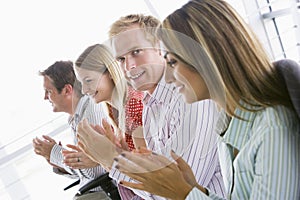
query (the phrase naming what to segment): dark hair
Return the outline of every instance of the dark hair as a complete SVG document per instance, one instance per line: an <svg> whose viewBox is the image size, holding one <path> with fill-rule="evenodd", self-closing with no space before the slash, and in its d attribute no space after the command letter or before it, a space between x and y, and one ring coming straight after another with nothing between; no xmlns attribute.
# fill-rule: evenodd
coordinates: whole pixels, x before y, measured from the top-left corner
<svg viewBox="0 0 300 200"><path fill-rule="evenodd" d="M39 75L44 76L49 76L51 79L53 84L60 94L66 84L70 84L78 95L82 97L81 89L81 85L79 81L77 79L74 70L72 61L56 61L56 62L43 71L39 71Z"/></svg>

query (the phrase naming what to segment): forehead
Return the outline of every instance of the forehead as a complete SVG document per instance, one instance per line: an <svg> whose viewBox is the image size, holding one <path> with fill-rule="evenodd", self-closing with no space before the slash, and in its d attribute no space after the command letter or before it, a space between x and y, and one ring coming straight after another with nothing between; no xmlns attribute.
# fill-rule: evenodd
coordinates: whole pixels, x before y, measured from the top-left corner
<svg viewBox="0 0 300 200"><path fill-rule="evenodd" d="M102 73L97 71L81 68L76 68L76 74L78 79L83 79L89 76L95 76L100 74Z"/></svg>
<svg viewBox="0 0 300 200"><path fill-rule="evenodd" d="M144 49L147 48L152 48L153 46L150 41L146 36L146 32L142 29L134 26L122 32L115 36L111 39L112 43L112 47L114 56L117 57L122 56L135 49L140 48Z"/></svg>
<svg viewBox="0 0 300 200"><path fill-rule="evenodd" d="M51 78L49 76L46 75L44 76L43 77L44 82L43 80L44 87L51 88L49 87L54 87L53 82Z"/></svg>

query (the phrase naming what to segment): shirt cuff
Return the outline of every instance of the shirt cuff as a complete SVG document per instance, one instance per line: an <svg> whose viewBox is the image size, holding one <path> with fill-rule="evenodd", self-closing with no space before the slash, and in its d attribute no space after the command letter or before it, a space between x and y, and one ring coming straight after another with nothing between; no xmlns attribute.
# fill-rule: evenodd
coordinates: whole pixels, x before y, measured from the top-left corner
<svg viewBox="0 0 300 200"><path fill-rule="evenodd" d="M63 158L64 160L62 153L63 147L59 145L55 144L51 150L50 157L50 163L51 163L57 166L65 169L68 173L73 174L74 172L68 167L63 163Z"/></svg>
<svg viewBox="0 0 300 200"><path fill-rule="evenodd" d="M194 199L201 200L210 200L212 199L197 188L195 186L190 192L186 198L186 200L196 200Z"/></svg>
<svg viewBox="0 0 300 200"><path fill-rule="evenodd" d="M117 166L118 162L114 161L111 169L109 173L109 176L113 179L117 181L119 184L119 181L123 180L129 182L131 179L127 176L123 174L117 169L116 168L116 164Z"/></svg>

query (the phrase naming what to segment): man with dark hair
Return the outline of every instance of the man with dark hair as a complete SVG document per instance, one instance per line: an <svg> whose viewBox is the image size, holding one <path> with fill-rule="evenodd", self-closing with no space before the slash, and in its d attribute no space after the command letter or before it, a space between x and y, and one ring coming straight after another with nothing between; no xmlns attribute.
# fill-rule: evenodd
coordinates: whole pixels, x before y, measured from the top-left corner
<svg viewBox="0 0 300 200"><path fill-rule="evenodd" d="M73 63L70 61L57 61L45 70L38 73L43 77L43 84L45 92L44 96L44 100L48 100L52 104L53 112L64 112L70 115L68 122L71 128L73 139L74 137L74 145L69 144L66 146L73 150L66 150L52 138L46 135L42 135L42 139L36 138L33 139L34 152L38 155L45 157L49 164L53 165L53 171L58 174L72 178L79 179L79 187L85 185L92 180L106 173L105 169L103 168L97 163L88 158L77 146L76 130L78 124L82 118L86 118L92 125L100 124L103 118L107 116L103 110L101 104L97 104L88 96L81 94L81 84L77 79L73 67ZM77 200L90 199L110 199L102 189L100 186L94 188L82 195L77 195L73 198Z"/></svg>

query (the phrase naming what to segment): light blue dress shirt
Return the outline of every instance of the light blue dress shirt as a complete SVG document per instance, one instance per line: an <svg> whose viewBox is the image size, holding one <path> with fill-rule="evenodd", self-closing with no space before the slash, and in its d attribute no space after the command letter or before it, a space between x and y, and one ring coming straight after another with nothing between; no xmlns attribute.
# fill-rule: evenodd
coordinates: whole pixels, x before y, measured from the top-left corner
<svg viewBox="0 0 300 200"><path fill-rule="evenodd" d="M294 111L282 106L274 106L254 113L240 110L236 110L236 115L241 117L245 120L240 120L236 118L232 118L224 137L220 137L219 146L219 153L222 172L225 184L225 189L227 193L227 199L261 199L265 200L272 199L300 199L300 123ZM188 195L186 199L190 200L213 199L223 199L209 191L209 197L196 188L194 188ZM234 148L240 151L235 158L233 154Z"/></svg>

